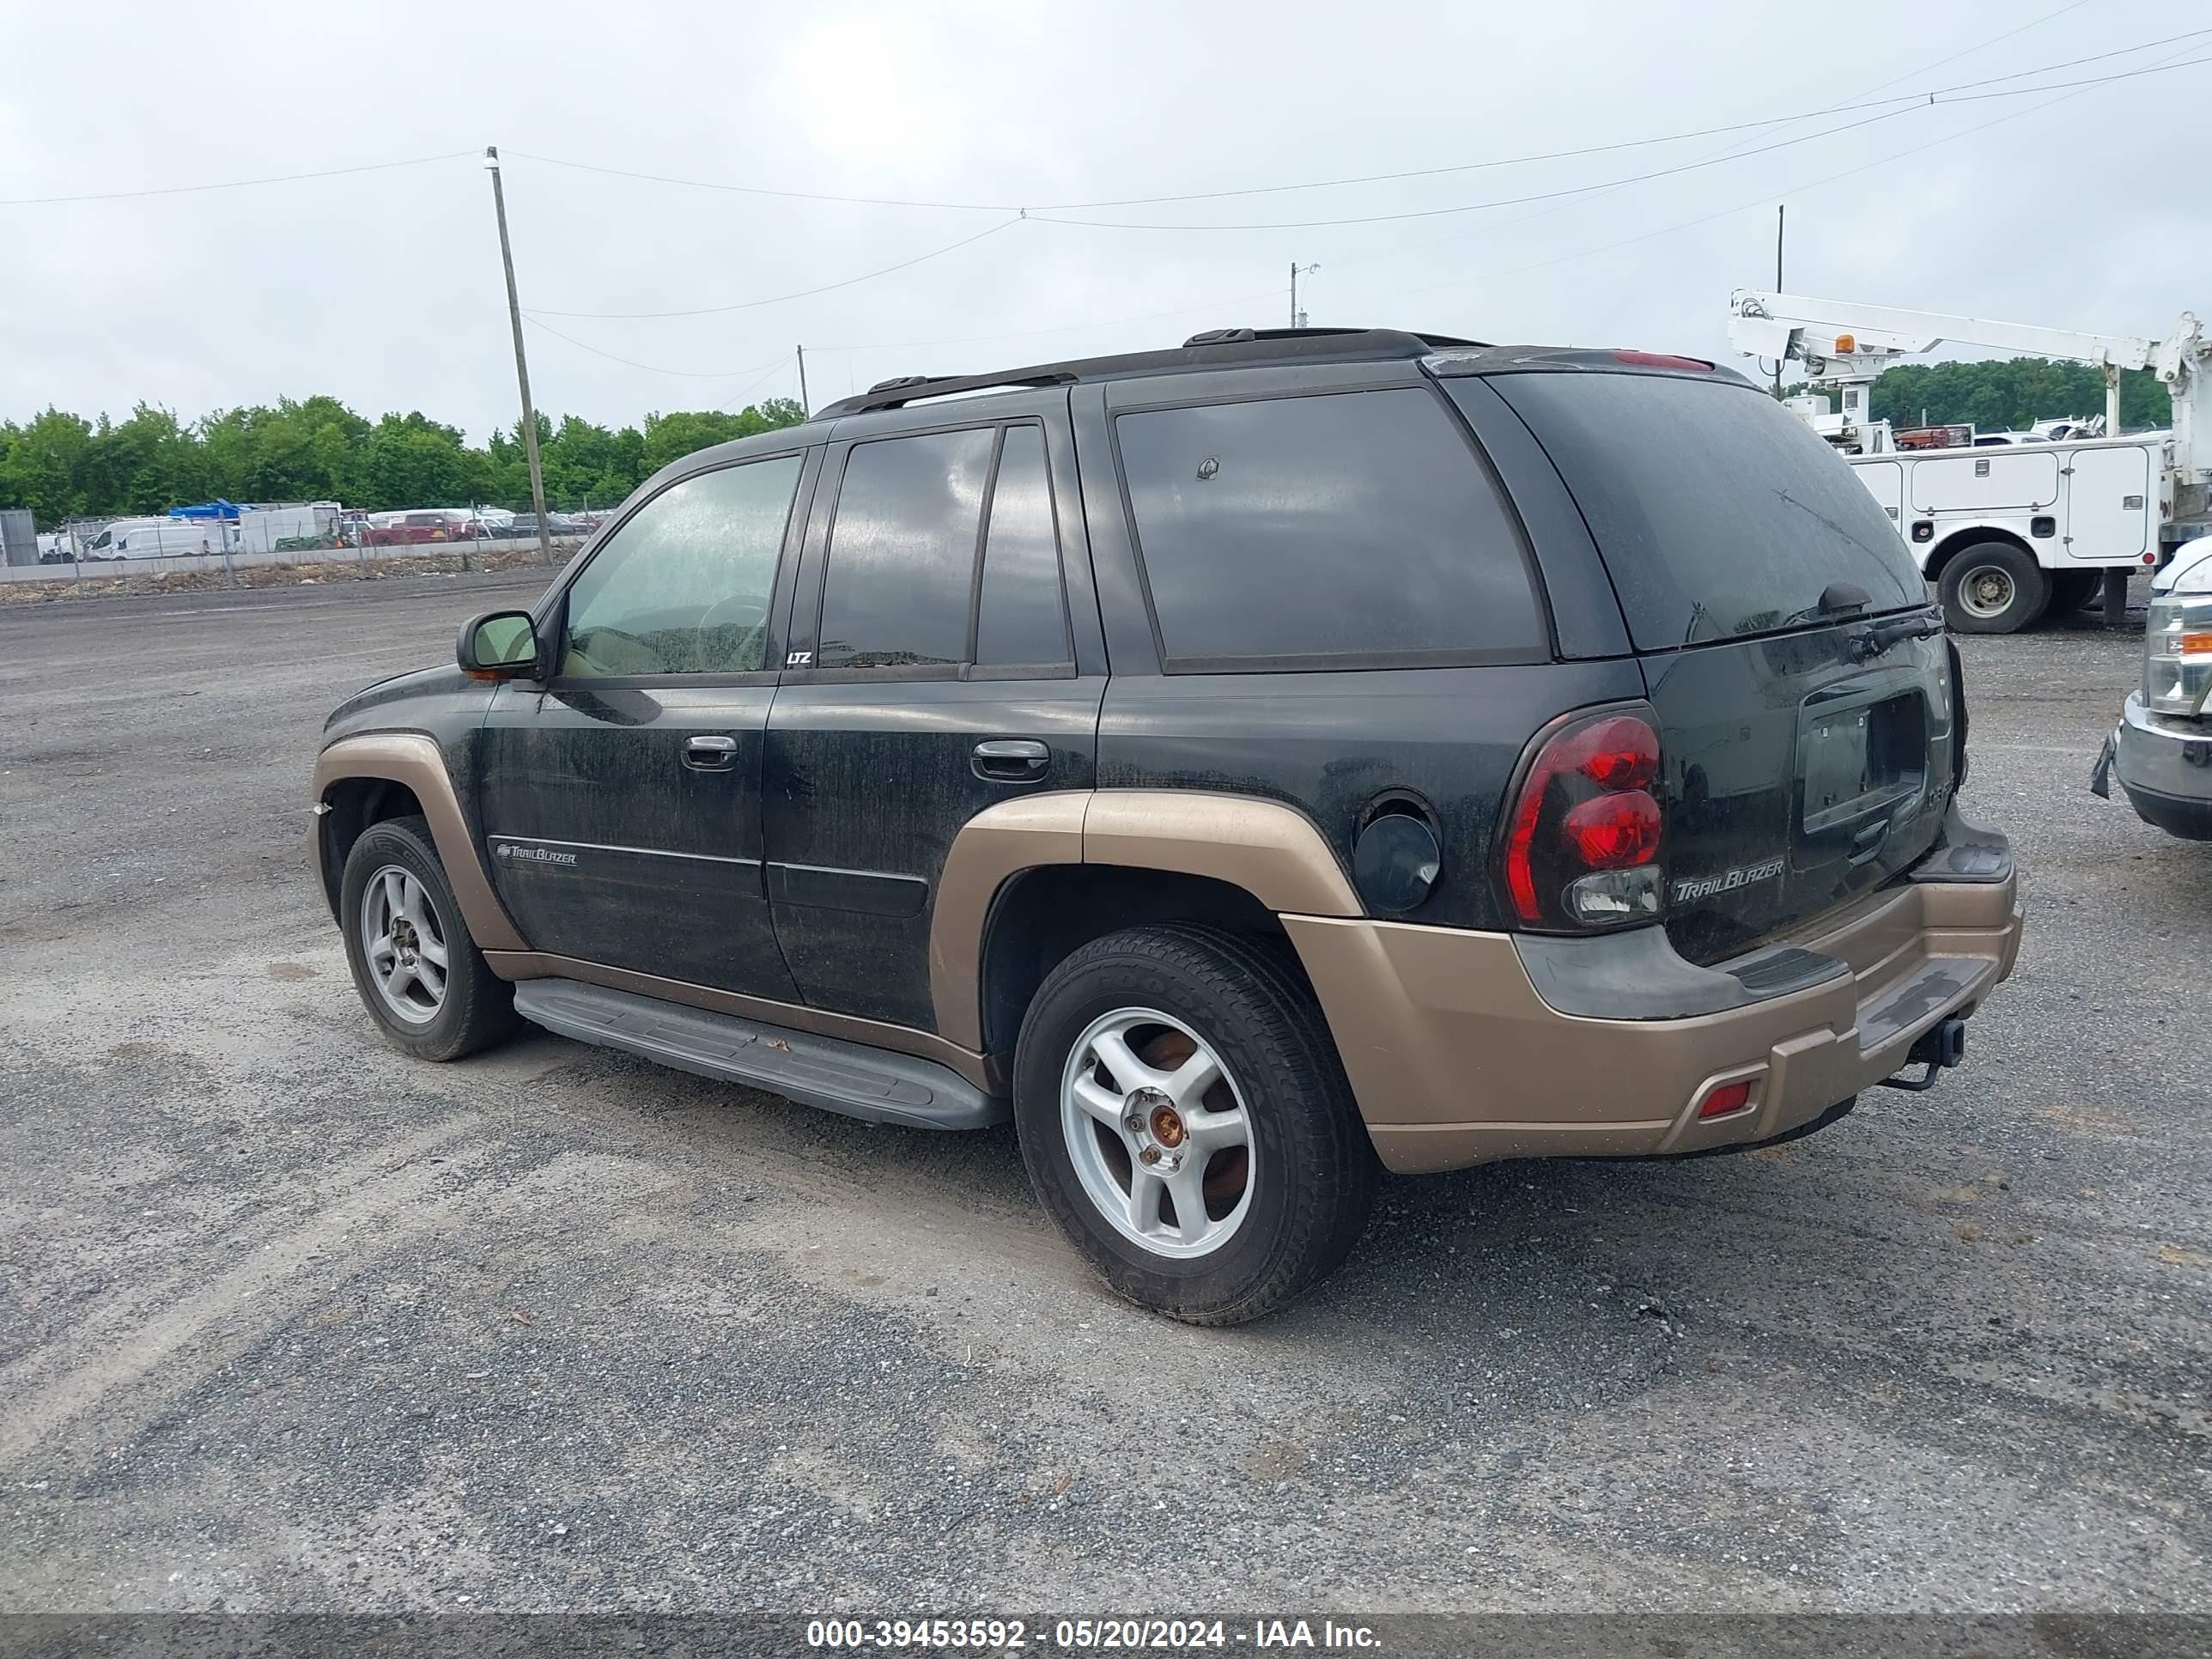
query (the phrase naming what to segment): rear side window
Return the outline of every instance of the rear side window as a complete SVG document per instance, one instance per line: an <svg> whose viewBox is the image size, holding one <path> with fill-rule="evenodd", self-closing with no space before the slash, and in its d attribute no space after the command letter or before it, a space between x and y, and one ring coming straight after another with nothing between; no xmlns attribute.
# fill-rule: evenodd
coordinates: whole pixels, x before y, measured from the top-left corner
<svg viewBox="0 0 2212 1659"><path fill-rule="evenodd" d="M1117 421L1117 434L1144 569L1169 671L1343 666L1379 659L1403 664L1532 659L1547 654L1545 628L1516 528L1486 471L1445 408L1425 389L1391 389L1128 413Z"/></svg>
<svg viewBox="0 0 2212 1659"><path fill-rule="evenodd" d="M1534 373L1495 376L1489 381L1530 426L1580 507L1611 576L1638 649L1654 650L1826 621L1818 611L1824 589L1838 581L1865 590L1875 611L1926 603L1926 589L1899 532L1850 466L1795 415L1754 389L1736 382L1614 373Z"/></svg>
<svg viewBox="0 0 2212 1659"><path fill-rule="evenodd" d="M847 461L831 532L816 665L824 669L959 665L968 655L969 611L984 498L995 434L988 428L870 441L854 446Z"/></svg>

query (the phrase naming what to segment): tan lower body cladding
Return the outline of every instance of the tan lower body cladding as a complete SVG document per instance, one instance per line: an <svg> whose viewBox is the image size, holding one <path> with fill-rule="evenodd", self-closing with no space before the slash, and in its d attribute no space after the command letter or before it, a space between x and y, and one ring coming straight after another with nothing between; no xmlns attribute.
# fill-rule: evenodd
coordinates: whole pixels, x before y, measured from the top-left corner
<svg viewBox="0 0 2212 1659"><path fill-rule="evenodd" d="M1669 1020L1614 1021L1564 1015L1545 1004L1530 982L1510 936L1334 917L1282 917L1318 994L1376 1148L1387 1167L1409 1174L1517 1157L1663 1155L1764 1139L1801 1126L1899 1069L1915 1038L1942 1018L1969 1010L2011 970L2021 932L2013 880L1993 884L1914 884L1871 899L1790 943L1845 963L1851 976L1718 1013ZM1908 982L1937 969L1952 993L1938 1005L1863 1043L1863 1015ZM1751 1085L1749 1105L1729 1116L1700 1121L1697 1107L1713 1089L1741 1079Z"/></svg>
<svg viewBox="0 0 2212 1659"><path fill-rule="evenodd" d="M1002 1059L981 1054L981 957L993 900L1012 876L1043 866L1093 863L1206 875L1240 887L1279 916L1315 987L1378 1152L1389 1168L1409 1174L1518 1157L1653 1154L1762 1139L1796 1127L1899 1069L1913 1039L1939 1018L1970 1008L2010 970L2020 942L2014 884L1913 884L1870 900L1790 943L1845 962L1852 976L1717 1014L1672 1020L1612 1021L1560 1014L1536 994L1510 935L1370 921L1319 830L1283 803L1187 791L1074 791L1018 798L985 811L962 830L935 889L929 963L938 1032L927 1033L531 952L495 897L434 743L418 733L349 738L324 751L315 771L315 800L348 776L404 783L421 803L465 919L495 971L507 978L564 975L935 1059L994 1093L1006 1088ZM1912 1022L1863 1043L1862 1012L1934 963L1959 989ZM1753 1085L1748 1108L1727 1118L1699 1121L1696 1107L1715 1085L1742 1079ZM327 853L317 819L315 860Z"/></svg>

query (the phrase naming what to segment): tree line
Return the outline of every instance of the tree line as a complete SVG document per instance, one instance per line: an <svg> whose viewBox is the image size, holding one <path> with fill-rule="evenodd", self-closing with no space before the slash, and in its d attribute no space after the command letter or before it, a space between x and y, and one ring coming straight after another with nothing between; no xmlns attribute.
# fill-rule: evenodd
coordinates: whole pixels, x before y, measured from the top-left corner
<svg viewBox="0 0 2212 1659"><path fill-rule="evenodd" d="M1873 383L1870 415L1902 428L1929 424L1971 423L1984 431L2024 430L2039 420L2094 416L2105 412L2103 372L2093 365L2034 358L1899 365L1886 371ZM2172 422L2171 401L2162 385L2148 371L2128 371L2122 377L2121 413L2123 428L2165 427ZM1808 390L1802 384L1785 389L1793 395Z"/></svg>
<svg viewBox="0 0 2212 1659"><path fill-rule="evenodd" d="M169 410L142 404L125 420L94 419L51 408L24 422L0 422L0 507L28 508L42 531L71 518L159 514L175 506L222 498L240 501L332 500L371 511L483 503L528 511L531 494L520 423L495 434L483 447L469 445L461 430L415 412L386 414L374 422L331 397L316 397L222 411L188 423ZM794 399L771 399L735 412L712 410L647 414L641 425L612 429L572 416L538 418L548 506L558 511L613 506L665 464L704 447L798 423L805 413Z"/></svg>
<svg viewBox="0 0 2212 1659"><path fill-rule="evenodd" d="M374 422L330 396L222 411L187 423L169 410L142 404L120 422L49 409L25 422L0 422L0 507L28 507L42 530L74 517L160 514L170 507L222 497L239 501L333 500L369 510L486 503L527 511L530 494L520 425L495 433L485 447L469 446L460 430L416 412L386 414ZM574 416L538 418L547 500L557 510L614 505L666 462L713 444L797 423L805 414L795 399L771 399L740 410L649 413L641 425L612 429ZM1901 365L1886 371L1873 386L1872 414L1903 427L1962 422L1986 429L2022 429L2039 419L2097 414L2105 407L2100 371L2087 365L2021 358L2012 361ZM2123 377L2123 425L2163 426L2171 420L2170 401L2152 374L2132 371Z"/></svg>

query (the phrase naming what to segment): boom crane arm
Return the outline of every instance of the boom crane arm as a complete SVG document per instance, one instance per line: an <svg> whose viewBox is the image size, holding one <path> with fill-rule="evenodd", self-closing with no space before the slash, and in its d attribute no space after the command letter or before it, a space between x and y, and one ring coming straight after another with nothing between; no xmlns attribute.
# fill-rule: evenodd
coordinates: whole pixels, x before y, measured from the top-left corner
<svg viewBox="0 0 2212 1659"><path fill-rule="evenodd" d="M1924 353L1948 343L2108 366L2118 370L2150 368L2158 346L2148 338L2087 333L1740 289L1731 296L1731 340L1748 354L1775 357L1813 354L1823 356L1874 353L1900 356ZM1839 338L1855 342L1838 353Z"/></svg>
<svg viewBox="0 0 2212 1659"><path fill-rule="evenodd" d="M2166 387L2173 405L2173 459L2179 483L2200 487L2212 481L2212 454L2199 455L2199 444L2212 445L2212 345L2194 313L2185 313L2175 330L2163 340L2095 334L1750 289L1738 289L1730 296L1730 342L1747 356L1805 361L1809 373L1865 382L1899 359L1949 343L2096 364L2103 368L2106 391L2106 433L2119 434L2119 378L2123 370L2151 369Z"/></svg>

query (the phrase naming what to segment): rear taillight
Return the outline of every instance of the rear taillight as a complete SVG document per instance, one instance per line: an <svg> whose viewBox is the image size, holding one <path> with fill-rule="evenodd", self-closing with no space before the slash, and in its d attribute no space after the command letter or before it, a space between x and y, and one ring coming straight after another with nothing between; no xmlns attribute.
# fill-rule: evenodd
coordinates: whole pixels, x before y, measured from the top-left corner
<svg viewBox="0 0 2212 1659"><path fill-rule="evenodd" d="M1659 736L1650 710L1640 705L1570 718L1540 737L1507 815L1501 875L1509 911L1523 927L1578 932L1656 921L1661 912L1664 883L1659 857L1664 827L1662 811L1652 788L1661 773Z"/></svg>

